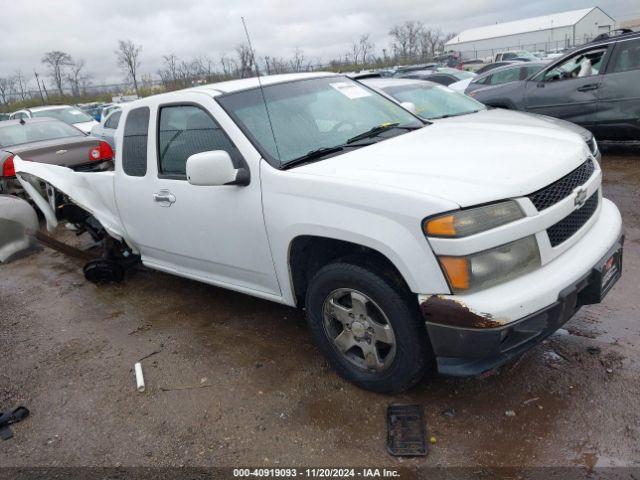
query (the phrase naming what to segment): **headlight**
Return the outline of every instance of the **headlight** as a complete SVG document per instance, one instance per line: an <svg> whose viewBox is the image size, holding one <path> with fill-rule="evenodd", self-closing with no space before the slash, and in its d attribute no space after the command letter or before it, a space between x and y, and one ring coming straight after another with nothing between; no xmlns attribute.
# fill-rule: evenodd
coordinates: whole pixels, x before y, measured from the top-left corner
<svg viewBox="0 0 640 480"><path fill-rule="evenodd" d="M524 217L525 216L517 202L511 200L509 201L463 210L429 219L424 221L423 225L423 229L426 235L432 237L441 237L456 238L465 237L509 223Z"/></svg>
<svg viewBox="0 0 640 480"><path fill-rule="evenodd" d="M481 252L462 257L446 256L439 256L438 258L451 288L454 293L465 293L486 288L515 278L538 268L541 264L538 245L534 235L519 240Z"/></svg>

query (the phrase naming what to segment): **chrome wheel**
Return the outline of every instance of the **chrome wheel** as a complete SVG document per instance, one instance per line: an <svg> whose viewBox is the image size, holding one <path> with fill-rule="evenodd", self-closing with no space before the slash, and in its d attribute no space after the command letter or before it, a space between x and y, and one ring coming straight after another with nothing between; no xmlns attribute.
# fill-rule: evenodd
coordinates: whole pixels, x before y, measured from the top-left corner
<svg viewBox="0 0 640 480"><path fill-rule="evenodd" d="M368 296L355 290L345 288L335 290L328 295L324 302L323 315L325 332L336 350L351 363L366 371L383 371L391 365L396 353L396 342L392 326L387 317L379 306Z"/></svg>

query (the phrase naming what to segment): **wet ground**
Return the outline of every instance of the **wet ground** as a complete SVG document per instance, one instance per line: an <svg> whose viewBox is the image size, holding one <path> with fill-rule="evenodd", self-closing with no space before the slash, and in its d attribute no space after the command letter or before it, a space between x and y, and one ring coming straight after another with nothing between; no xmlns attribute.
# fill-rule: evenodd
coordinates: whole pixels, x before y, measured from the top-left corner
<svg viewBox="0 0 640 480"><path fill-rule="evenodd" d="M622 209L626 231L624 276L602 304L584 308L559 332L515 362L486 378L458 379L434 378L408 393L393 397L373 394L354 387L336 376L313 347L301 312L261 300L152 271L141 271L121 285L97 287L84 281L80 262L48 249L0 268L0 408L25 404L32 415L14 428L16 437L0 444L0 466L173 466L304 465L327 466L579 466L640 465L640 156L638 150L608 149L603 162L605 176L604 193ZM386 454L385 408L392 402L420 402L425 408L428 434L436 439L427 458L400 460ZM136 393L132 366L142 357L147 392Z"/></svg>

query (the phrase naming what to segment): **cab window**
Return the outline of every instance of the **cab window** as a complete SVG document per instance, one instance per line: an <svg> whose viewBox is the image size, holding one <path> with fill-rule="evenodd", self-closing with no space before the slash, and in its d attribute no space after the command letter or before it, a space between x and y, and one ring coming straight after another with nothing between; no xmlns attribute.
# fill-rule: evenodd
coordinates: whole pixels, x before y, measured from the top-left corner
<svg viewBox="0 0 640 480"><path fill-rule="evenodd" d="M127 115L124 127L123 138L122 159L124 173L130 176L137 176L142 177L146 175L147 167L147 145L150 110L148 107L140 107L131 110Z"/></svg>
<svg viewBox="0 0 640 480"><path fill-rule="evenodd" d="M207 151L224 150L229 154L236 168L241 167L241 158L240 153L215 120L201 108L193 105L173 105L159 108L158 149L159 173L166 176L186 177L186 161L191 155Z"/></svg>

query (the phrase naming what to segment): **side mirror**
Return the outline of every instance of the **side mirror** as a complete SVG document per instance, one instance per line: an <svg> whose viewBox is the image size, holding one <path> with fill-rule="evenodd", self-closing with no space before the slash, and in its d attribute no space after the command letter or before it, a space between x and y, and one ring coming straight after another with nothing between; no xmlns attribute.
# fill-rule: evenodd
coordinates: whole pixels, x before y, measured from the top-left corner
<svg viewBox="0 0 640 480"><path fill-rule="evenodd" d="M409 111L414 114L418 113L417 112L417 108L415 104L411 102L401 102L400 105L405 109Z"/></svg>
<svg viewBox="0 0 640 480"><path fill-rule="evenodd" d="M249 185L249 174L248 170L244 168L236 169L229 155L226 151L218 150L198 153L188 157L186 164L186 173L188 182L193 185L204 186L239 185Z"/></svg>

